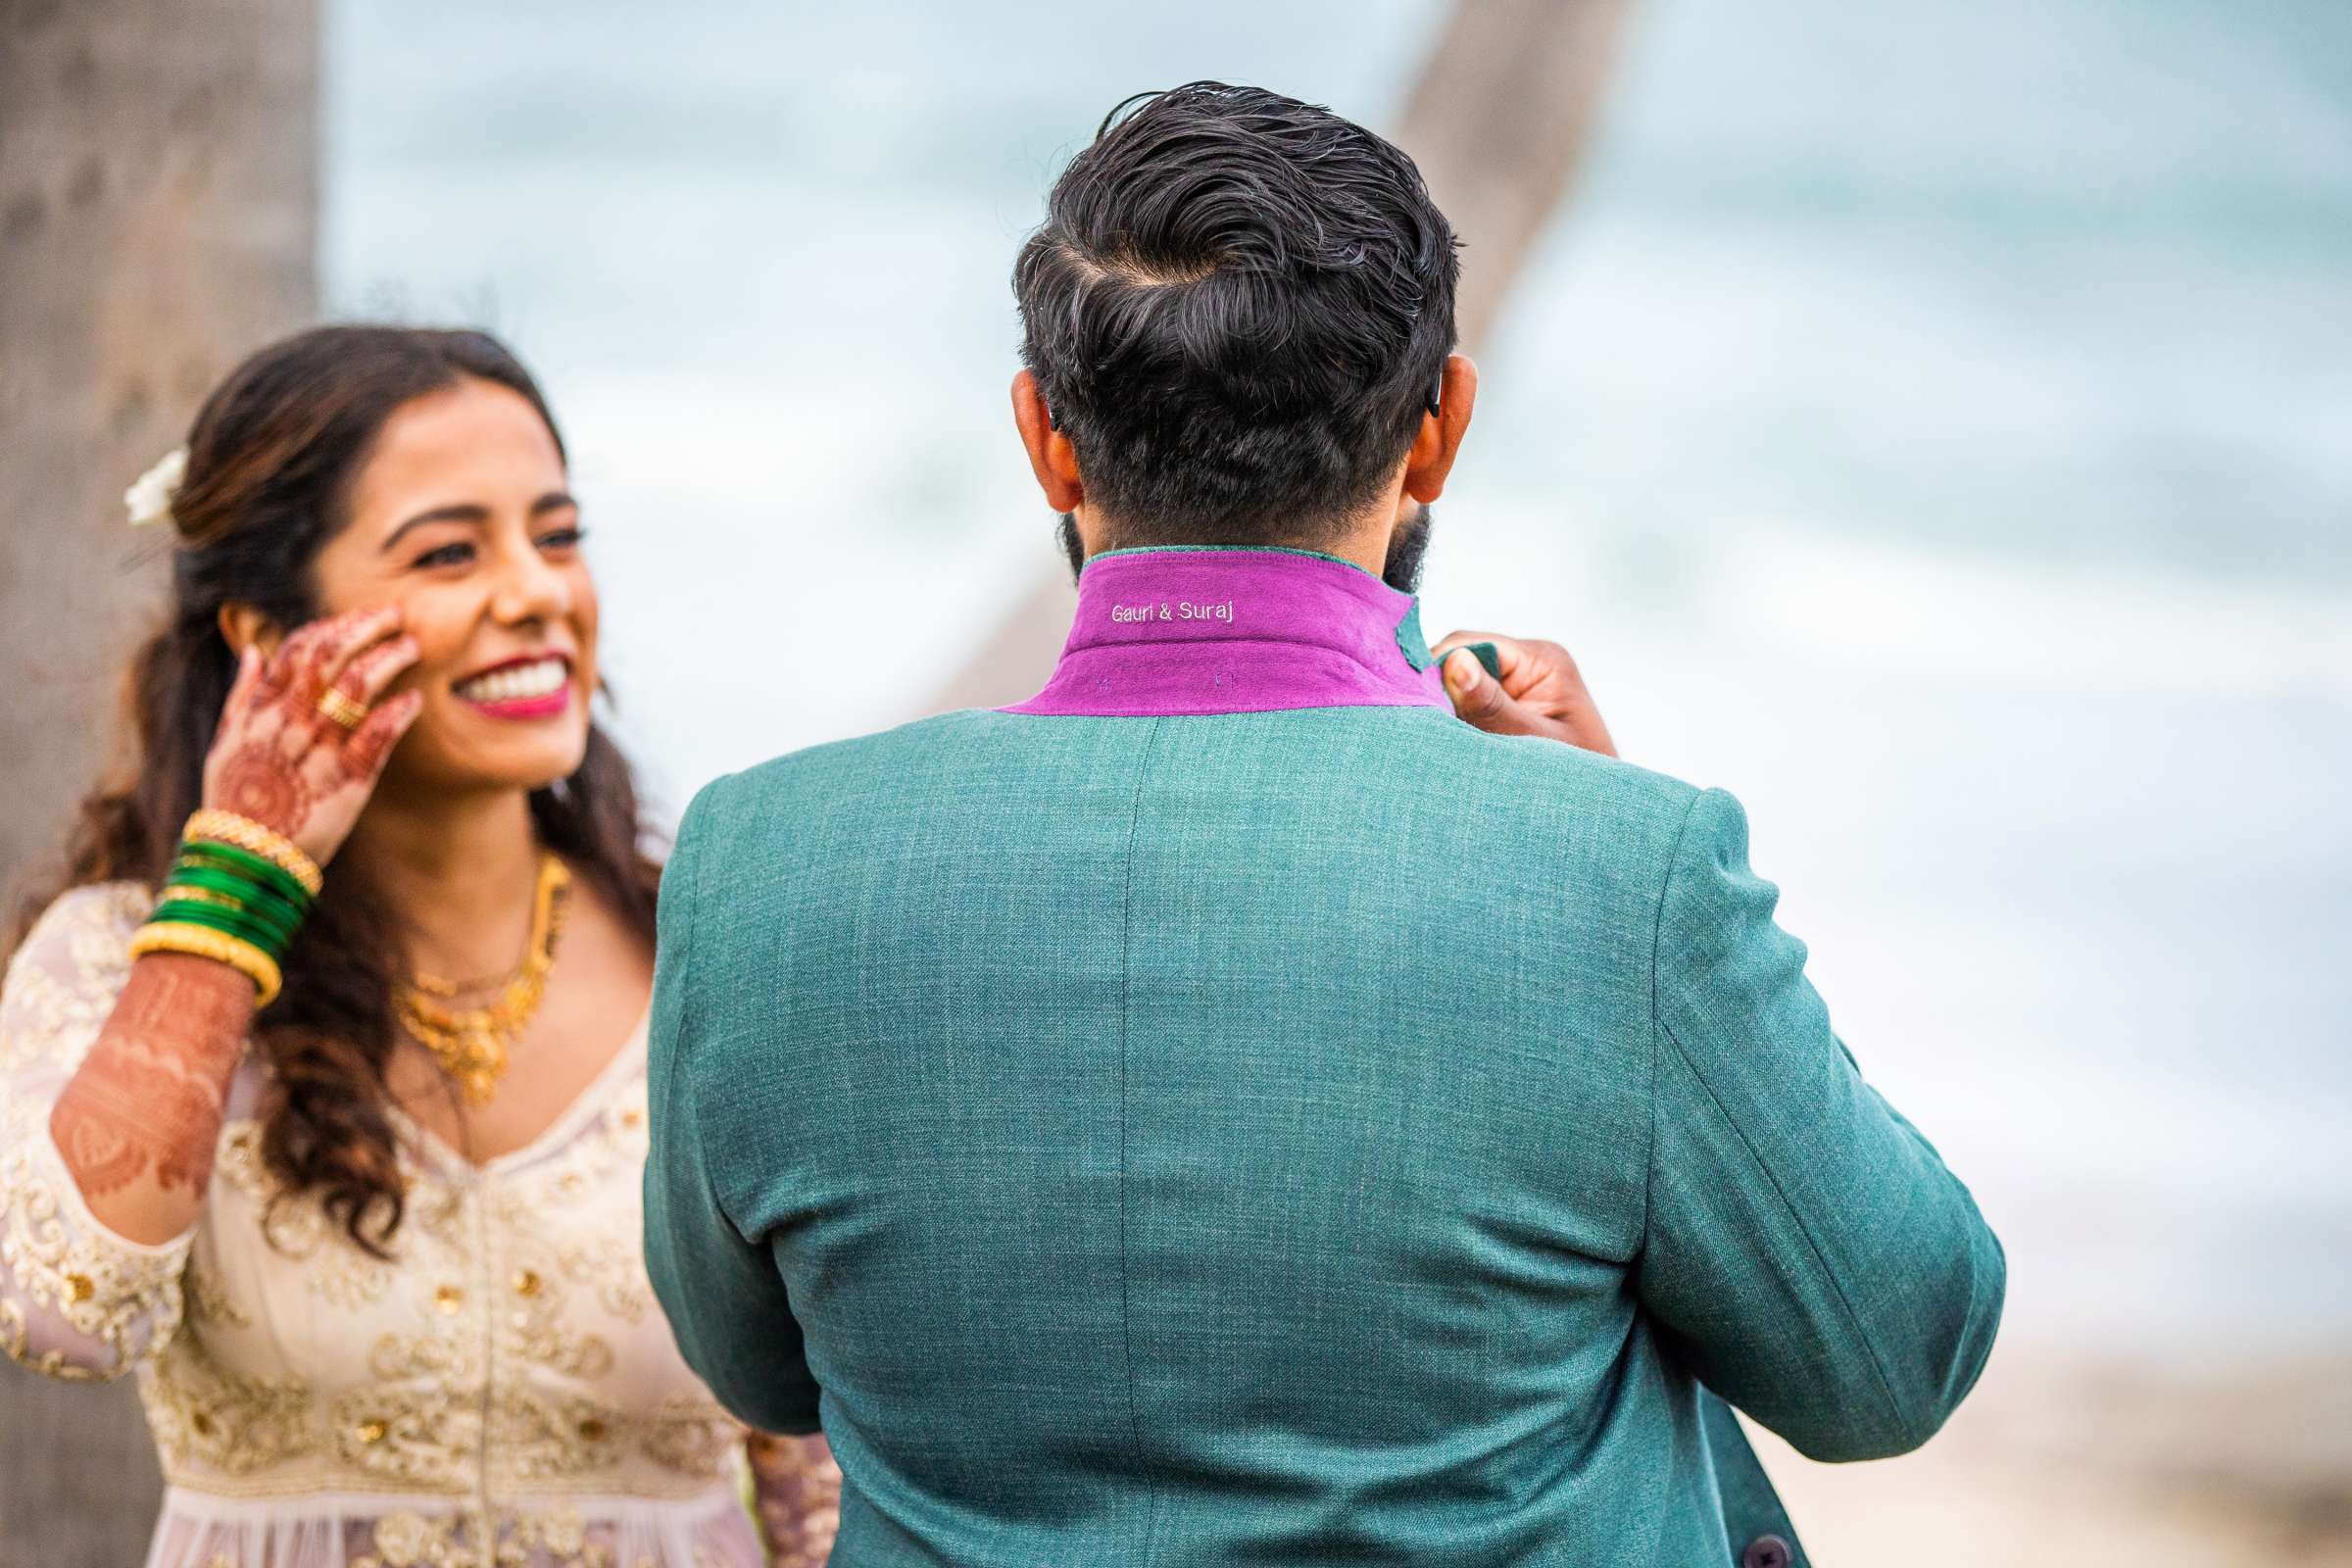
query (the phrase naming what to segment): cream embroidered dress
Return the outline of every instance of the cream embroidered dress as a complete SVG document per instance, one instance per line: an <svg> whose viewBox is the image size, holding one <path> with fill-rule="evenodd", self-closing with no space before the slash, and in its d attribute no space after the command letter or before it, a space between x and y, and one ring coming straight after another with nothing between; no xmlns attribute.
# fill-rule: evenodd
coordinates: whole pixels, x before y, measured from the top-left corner
<svg viewBox="0 0 2352 1568"><path fill-rule="evenodd" d="M514 1568L750 1565L766 1560L741 1497L743 1433L681 1361L643 1271L640 1182L647 1144L643 1025L594 1084L533 1144L476 1168L395 1111L411 1196L391 1264L368 1258L309 1200L273 1200L254 1118L262 1068L250 1057L235 1079L205 1211L189 1235L160 1246L134 1245L96 1222L62 1163L46 1126L50 1108L102 1027L128 973L127 942L153 902L148 890L126 882L71 891L44 915L9 967L0 1013L0 1349L37 1370L72 1379L136 1374L169 1487L148 1568Z"/></svg>

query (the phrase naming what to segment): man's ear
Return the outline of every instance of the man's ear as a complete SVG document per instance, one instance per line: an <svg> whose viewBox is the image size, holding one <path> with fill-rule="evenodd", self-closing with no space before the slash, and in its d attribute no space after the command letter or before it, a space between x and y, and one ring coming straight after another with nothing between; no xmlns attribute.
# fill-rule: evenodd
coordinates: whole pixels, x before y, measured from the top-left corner
<svg viewBox="0 0 2352 1568"><path fill-rule="evenodd" d="M257 608L233 602L222 605L218 612L218 625L232 653L241 656L247 646L256 646L265 657L274 654L284 635L282 630Z"/></svg>
<svg viewBox="0 0 2352 1568"><path fill-rule="evenodd" d="M1439 500L1470 422L1477 390L1477 369L1470 358L1456 353L1448 357L1443 374L1437 412L1424 414L1406 461L1402 491L1414 501L1427 505Z"/></svg>
<svg viewBox="0 0 2352 1568"><path fill-rule="evenodd" d="M1071 513L1079 509L1085 496L1073 446L1053 420L1033 373L1024 368L1013 377L1011 392L1014 418L1035 476L1050 508L1057 513Z"/></svg>

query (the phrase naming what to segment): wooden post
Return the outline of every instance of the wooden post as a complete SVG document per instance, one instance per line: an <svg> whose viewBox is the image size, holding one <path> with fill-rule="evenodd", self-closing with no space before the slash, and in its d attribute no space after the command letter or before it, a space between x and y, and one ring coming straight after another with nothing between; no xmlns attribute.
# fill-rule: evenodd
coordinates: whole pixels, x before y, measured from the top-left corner
<svg viewBox="0 0 2352 1568"><path fill-rule="evenodd" d="M164 543L125 526L121 491L182 437L200 397L244 352L315 314L318 20L313 0L9 0L0 5L0 885L15 886L54 855L70 804L106 766L118 734L121 669L134 637L151 623L164 585ZM108 1568L142 1558L161 1491L157 1465L130 1386L57 1385L10 1366L0 1372L0 1568Z"/></svg>
<svg viewBox="0 0 2352 1568"><path fill-rule="evenodd" d="M316 310L318 18L314 0L13 0L0 10L0 666L11 683L0 725L0 876L15 877L52 849L68 803L97 775L115 733L122 660L160 603L166 544L125 526L121 492L181 438L201 397L246 351L311 318Z"/></svg>
<svg viewBox="0 0 2352 1568"><path fill-rule="evenodd" d="M1439 206L1463 241L1463 274L1457 305L1457 334L1466 349L1481 344L1586 151L1632 0L1457 0L1412 92L1394 139L1415 159ZM932 712L1019 702L1042 686L1062 646L1076 598L1065 571L1042 573L1016 610L923 710Z"/></svg>

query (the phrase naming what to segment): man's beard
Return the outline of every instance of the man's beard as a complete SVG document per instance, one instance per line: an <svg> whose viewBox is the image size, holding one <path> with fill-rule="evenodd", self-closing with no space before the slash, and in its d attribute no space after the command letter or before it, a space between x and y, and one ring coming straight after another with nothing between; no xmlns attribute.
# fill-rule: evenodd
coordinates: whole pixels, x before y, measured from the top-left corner
<svg viewBox="0 0 2352 1568"><path fill-rule="evenodd" d="M1434 518L1432 507L1423 503L1413 514L1397 525L1391 538L1381 576L1386 584L1401 593L1417 594L1424 561L1429 544ZM1087 557L1076 526L1074 513L1060 513L1054 535L1070 569L1072 583L1078 582Z"/></svg>
<svg viewBox="0 0 2352 1568"><path fill-rule="evenodd" d="M1428 549L1434 519L1431 506L1422 503L1413 514L1397 525L1392 537L1381 576L1387 585L1402 593L1418 594L1424 558Z"/></svg>

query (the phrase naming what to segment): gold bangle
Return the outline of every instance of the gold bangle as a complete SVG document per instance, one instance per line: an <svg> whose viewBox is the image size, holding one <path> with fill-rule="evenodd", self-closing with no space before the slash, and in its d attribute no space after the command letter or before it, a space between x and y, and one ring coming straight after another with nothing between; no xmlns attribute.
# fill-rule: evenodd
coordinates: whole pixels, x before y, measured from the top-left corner
<svg viewBox="0 0 2352 1568"><path fill-rule="evenodd" d="M209 808L198 810L190 817L183 831L184 838L223 843L267 858L295 877L315 899L320 892L324 881L318 864L292 841L255 821L229 811Z"/></svg>
<svg viewBox="0 0 2352 1568"><path fill-rule="evenodd" d="M317 705L320 713L347 733L355 731L366 721L369 713L368 708L334 686L328 686L322 693Z"/></svg>
<svg viewBox="0 0 2352 1568"><path fill-rule="evenodd" d="M269 1005L282 990L282 973L277 963L260 949L245 941L206 926L171 922L143 924L133 936L128 952L134 959L151 953L170 952L202 957L226 964L252 980L257 989L256 1009Z"/></svg>

